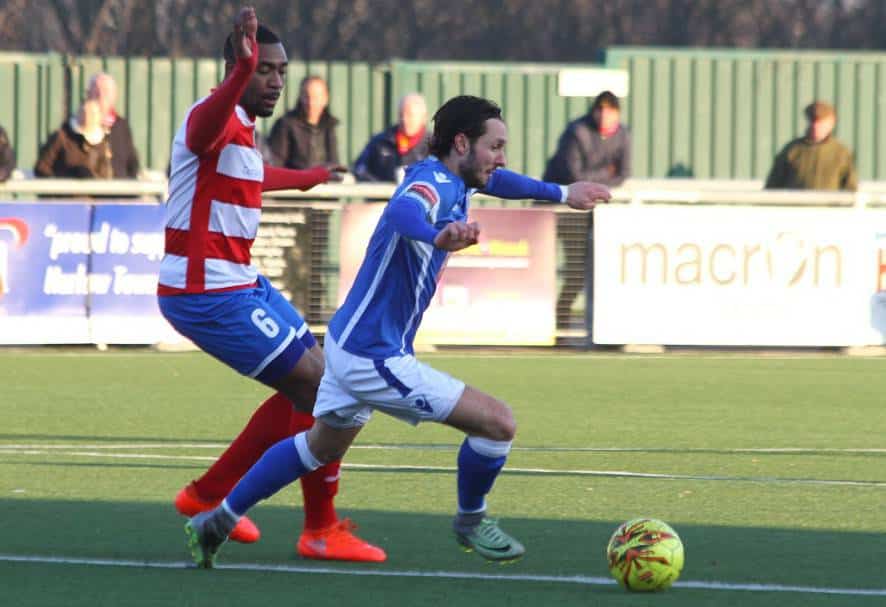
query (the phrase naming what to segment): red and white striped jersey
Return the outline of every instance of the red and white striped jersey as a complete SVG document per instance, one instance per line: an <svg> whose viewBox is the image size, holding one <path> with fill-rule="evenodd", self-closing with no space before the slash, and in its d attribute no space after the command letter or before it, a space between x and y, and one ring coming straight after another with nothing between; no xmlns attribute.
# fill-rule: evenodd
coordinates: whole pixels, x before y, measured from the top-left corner
<svg viewBox="0 0 886 607"><path fill-rule="evenodd" d="M263 160L255 142L255 125L243 108L237 105L210 149L198 155L189 149L186 143L188 122L192 112L209 98L204 98L189 109L173 141L168 201L166 207L166 247L159 274L158 295L227 291L254 286L258 273L251 263L250 247L257 234L261 211L264 170Z"/></svg>

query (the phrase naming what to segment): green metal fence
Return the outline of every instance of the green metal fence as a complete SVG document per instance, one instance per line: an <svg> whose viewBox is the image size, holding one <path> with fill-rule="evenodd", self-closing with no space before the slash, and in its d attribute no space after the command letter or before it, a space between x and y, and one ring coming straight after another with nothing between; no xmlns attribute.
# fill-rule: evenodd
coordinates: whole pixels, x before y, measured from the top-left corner
<svg viewBox="0 0 886 607"><path fill-rule="evenodd" d="M66 115L65 106L65 60L60 54L34 54L0 53L0 125L5 128L17 153L18 167L31 167L36 159L40 144L59 126Z"/></svg>
<svg viewBox="0 0 886 607"><path fill-rule="evenodd" d="M692 176L703 178L764 178L775 155L783 145L803 132L805 123L801 110L814 99L824 99L834 104L838 114L836 136L854 150L861 179L886 179L886 53L755 51L623 47L607 50L605 66L629 71L631 91L623 113L633 132L633 168L637 177Z"/></svg>
<svg viewBox="0 0 886 607"><path fill-rule="evenodd" d="M886 53L793 52L615 47L606 52L606 67L624 69L630 73L630 93L624 101L624 119L632 129L634 174L639 177L689 176L721 179L764 178L777 151L805 128L801 108L817 97L833 102L839 114L836 135L853 149L862 180L886 180ZM371 135L395 120L398 98L413 90L425 94L431 111L453 94L470 93L489 97L501 103L510 129L509 166L539 177L566 124L586 111L590 98L558 96L558 73L565 67L592 67L559 64L395 61L384 65L335 62L292 62L285 94L273 117L259 121L259 132L267 133L276 118L295 105L300 78L317 73L330 83L332 113L341 119L339 130L340 158L352 163ZM144 167L165 170L171 140L188 106L209 91L222 78L222 62L211 59L68 57L52 54L0 53L0 124L7 128L16 149L19 168L32 168L41 143L80 102L90 75L101 70L111 73L120 84L120 112L129 119Z"/></svg>

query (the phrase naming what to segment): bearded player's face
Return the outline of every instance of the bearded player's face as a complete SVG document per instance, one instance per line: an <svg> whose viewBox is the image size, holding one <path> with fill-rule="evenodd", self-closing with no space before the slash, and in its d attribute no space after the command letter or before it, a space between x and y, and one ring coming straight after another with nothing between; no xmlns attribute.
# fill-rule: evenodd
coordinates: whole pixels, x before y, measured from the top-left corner
<svg viewBox="0 0 886 607"><path fill-rule="evenodd" d="M276 104L279 99L285 85L288 59L282 44L276 43L272 44L259 44L259 62L240 101L240 105L250 114L260 117L268 117L272 115Z"/></svg>
<svg viewBox="0 0 886 607"><path fill-rule="evenodd" d="M468 187L479 188L485 187L494 170L506 166L505 148L507 141L507 128L504 121L494 118L486 120L484 127L486 132L470 144L468 154L460 163L460 175Z"/></svg>

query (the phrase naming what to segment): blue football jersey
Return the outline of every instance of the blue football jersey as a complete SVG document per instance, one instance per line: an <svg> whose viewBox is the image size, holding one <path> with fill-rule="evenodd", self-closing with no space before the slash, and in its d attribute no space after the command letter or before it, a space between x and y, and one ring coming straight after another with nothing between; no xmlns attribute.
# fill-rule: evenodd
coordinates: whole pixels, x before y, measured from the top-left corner
<svg viewBox="0 0 886 607"><path fill-rule="evenodd" d="M428 243L407 238L393 229L389 215L390 202L372 234L365 257L345 301L329 322L329 331L341 348L355 355L378 359L413 353L413 340L422 318L435 292L438 277L444 266L448 253ZM428 224L439 230L448 223L466 220L470 195L475 190L467 188L462 180L447 169L445 165L433 156L411 166L391 200L403 197L411 198L423 207Z"/></svg>

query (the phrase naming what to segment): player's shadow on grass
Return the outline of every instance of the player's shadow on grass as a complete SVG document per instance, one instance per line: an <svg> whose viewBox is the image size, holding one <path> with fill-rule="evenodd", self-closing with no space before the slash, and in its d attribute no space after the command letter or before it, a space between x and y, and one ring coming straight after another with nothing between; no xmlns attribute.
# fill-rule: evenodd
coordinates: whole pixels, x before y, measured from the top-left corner
<svg viewBox="0 0 886 607"><path fill-rule="evenodd" d="M469 571L494 574L607 577L603 547L618 522L505 518L502 524L524 542L528 550L526 558L506 568L491 568L476 555L461 553L452 537L450 515L364 510L342 512L360 524L360 535L387 548L389 561L380 565L326 563L301 560L293 551L302 520L300 509L260 504L251 514L263 531L262 541L252 545L226 544L219 562L293 564L324 567L333 566L428 571ZM813 530L722 527L689 525L673 521L686 546L687 567L682 578L689 580L853 588L882 588L883 536L879 534ZM0 499L0 554L157 561L186 561L183 520L168 503L149 503L54 500ZM615 587L593 587L593 592L617 592Z"/></svg>

